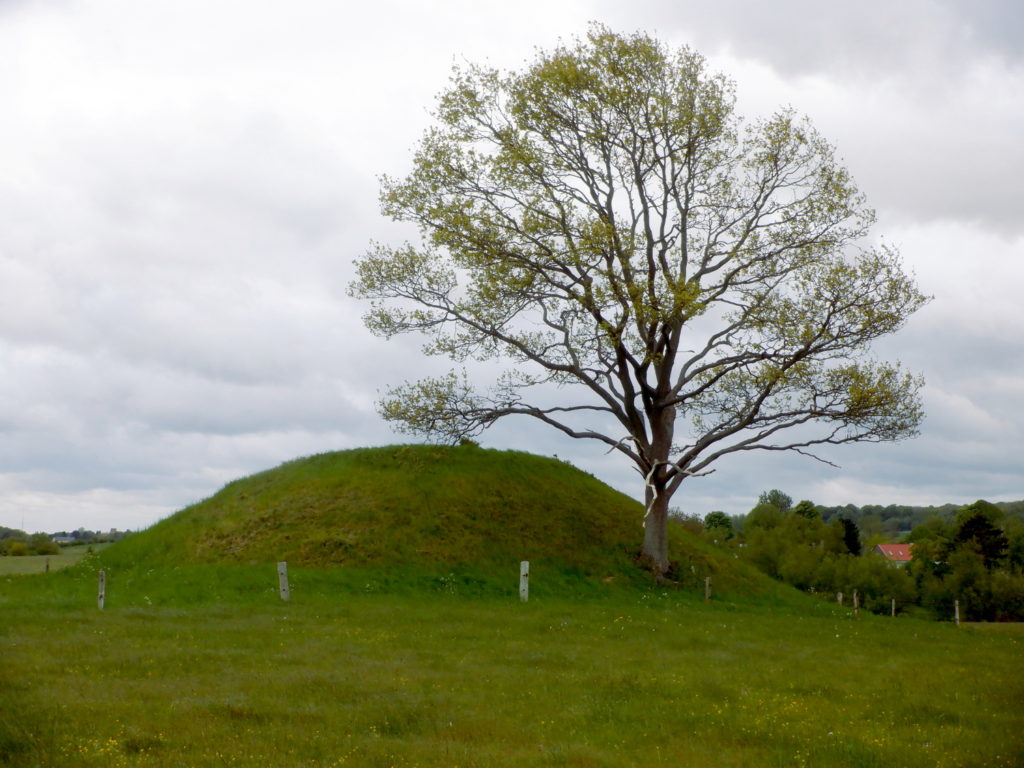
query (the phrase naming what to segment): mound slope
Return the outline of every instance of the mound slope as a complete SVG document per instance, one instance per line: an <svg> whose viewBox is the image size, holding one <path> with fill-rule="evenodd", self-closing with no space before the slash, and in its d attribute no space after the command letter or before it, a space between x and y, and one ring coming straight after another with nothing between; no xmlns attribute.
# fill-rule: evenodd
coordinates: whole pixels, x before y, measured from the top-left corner
<svg viewBox="0 0 1024 768"><path fill-rule="evenodd" d="M232 482L210 498L182 510L109 551L154 563L258 563L284 560L303 566L345 565L367 567L399 563L427 568L469 566L498 561L541 560L588 572L615 570L631 562L639 541L643 506L581 471L558 460L519 452L487 450L471 446L450 447L405 445L327 453L288 462L276 468Z"/></svg>
<svg viewBox="0 0 1024 768"><path fill-rule="evenodd" d="M213 495L108 548L98 556L103 565L124 568L161 569L200 564L262 564L284 560L293 565L311 567L346 567L393 572L396 567L436 576L453 572L506 580L521 559L573 579L646 579L635 559L641 539L642 505L584 472L559 460L520 452L488 450L472 446L403 445L325 453L301 459L232 482ZM713 576L718 587L734 593L777 593L782 586L676 525L670 531L670 556L678 564L674 576L685 587L702 588L704 576Z"/></svg>

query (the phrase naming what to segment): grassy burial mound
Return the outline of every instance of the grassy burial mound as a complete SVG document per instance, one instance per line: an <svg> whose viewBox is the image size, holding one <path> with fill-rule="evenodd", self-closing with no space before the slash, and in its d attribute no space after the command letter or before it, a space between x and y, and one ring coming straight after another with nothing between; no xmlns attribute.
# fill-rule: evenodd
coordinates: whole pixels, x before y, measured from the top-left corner
<svg viewBox="0 0 1024 768"><path fill-rule="evenodd" d="M254 564L285 560L298 566L366 566L418 565L430 568L468 566L497 561L544 560L588 570L621 566L637 547L643 506L583 472L558 460L516 452L486 450L470 446L452 447L410 445L332 452L290 461L279 467L231 482L212 497L184 509L109 551L108 556L132 557L153 564L231 563Z"/></svg>
<svg viewBox="0 0 1024 768"><path fill-rule="evenodd" d="M452 571L506 579L521 559L568 576L625 581L640 576L635 556L641 540L642 505L576 468L558 460L519 452L487 450L472 446L451 447L408 445L333 452L300 459L230 483L210 498L189 507L104 551L100 561L109 566L157 568L210 563L262 564L285 560L297 566L408 570L443 575ZM719 578L718 585L761 592L767 580L679 528L673 535L673 557L679 561L679 578L697 585L708 574Z"/></svg>

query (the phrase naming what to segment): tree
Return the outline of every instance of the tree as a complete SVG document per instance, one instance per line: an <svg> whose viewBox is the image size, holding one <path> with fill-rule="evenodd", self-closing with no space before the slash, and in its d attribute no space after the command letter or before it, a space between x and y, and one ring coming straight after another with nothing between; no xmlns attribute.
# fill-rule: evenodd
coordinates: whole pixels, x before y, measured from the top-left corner
<svg viewBox="0 0 1024 768"><path fill-rule="evenodd" d="M808 500L802 500L792 507L790 511L794 514L809 520L818 520L822 517L814 503Z"/></svg>
<svg viewBox="0 0 1024 768"><path fill-rule="evenodd" d="M708 513L705 517L703 523L706 530L727 539L732 538L733 534L733 526L731 518L723 512L718 510Z"/></svg>
<svg viewBox="0 0 1024 768"><path fill-rule="evenodd" d="M778 489L773 489L768 491L764 491L759 495L758 504L770 504L783 513L787 512L793 506L792 497Z"/></svg>
<svg viewBox="0 0 1024 768"><path fill-rule="evenodd" d="M29 538L28 546L31 554L40 555L44 555L59 554L59 548L46 533L33 533Z"/></svg>
<svg viewBox="0 0 1024 768"><path fill-rule="evenodd" d="M1004 528L1004 532L1007 538L1008 552L1008 563L1011 568L1020 571L1024 568L1024 523L1018 518L1009 516L1003 522Z"/></svg>
<svg viewBox="0 0 1024 768"><path fill-rule="evenodd" d="M852 555L859 556L862 551L862 547L860 539L860 533L856 523L848 518L844 517L839 517L838 521L842 528L843 533L842 538L844 544L848 552Z"/></svg>
<svg viewBox="0 0 1024 768"><path fill-rule="evenodd" d="M778 527L783 522L783 515L775 505L767 503L759 503L745 516L744 523L744 531L751 531L758 529L772 529Z"/></svg>
<svg viewBox="0 0 1024 768"><path fill-rule="evenodd" d="M898 330L925 301L892 248L860 246L874 215L823 137L789 109L744 127L734 113L733 84L707 71L701 56L685 47L673 52L645 34L619 35L595 24L585 39L544 52L519 73L472 66L456 69L405 178L382 179L382 211L393 219L418 225L422 242L393 247L375 243L359 261L350 293L373 302L364 321L377 334L424 333L426 352L459 362L499 360L508 366L488 391L474 390L466 370L396 386L379 403L382 416L408 431L451 442L476 435L504 416L530 416L574 438L594 439L629 458L643 479L646 505L642 553L659 576L669 568L666 527L670 499L685 480L711 473L713 463L730 454L758 450L809 453L823 445L900 440L915 434L920 420L920 379L867 356L872 341Z"/></svg>
<svg viewBox="0 0 1024 768"><path fill-rule="evenodd" d="M959 510L955 518L955 530L954 539L958 548L970 544L981 555L985 568L991 569L1003 561L1006 557L1009 545L1008 539L996 523L1004 516L999 508L985 501L980 500Z"/></svg>

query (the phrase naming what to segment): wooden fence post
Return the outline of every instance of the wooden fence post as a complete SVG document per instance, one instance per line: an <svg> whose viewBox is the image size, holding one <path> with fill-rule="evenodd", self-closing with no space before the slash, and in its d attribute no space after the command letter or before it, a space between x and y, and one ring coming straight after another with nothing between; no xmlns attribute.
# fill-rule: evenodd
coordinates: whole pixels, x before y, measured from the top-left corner
<svg viewBox="0 0 1024 768"><path fill-rule="evenodd" d="M279 582L279 588L280 598L284 601L288 601L290 597L287 570L287 562L278 562L277 567Z"/></svg>
<svg viewBox="0 0 1024 768"><path fill-rule="evenodd" d="M100 570L98 576L98 609L103 611L105 603L105 589L106 575L104 570Z"/></svg>
<svg viewBox="0 0 1024 768"><path fill-rule="evenodd" d="M705 577L705 601L709 601L711 597L711 577Z"/></svg>
<svg viewBox="0 0 1024 768"><path fill-rule="evenodd" d="M959 627L960 625L960 609L959 600L954 600L954 617L956 626Z"/></svg>
<svg viewBox="0 0 1024 768"><path fill-rule="evenodd" d="M853 592L853 611L856 616L859 612L859 598L858 591L855 589Z"/></svg>
<svg viewBox="0 0 1024 768"><path fill-rule="evenodd" d="M896 615L896 602L895 598L891 598L891 616L895 617Z"/></svg>
<svg viewBox="0 0 1024 768"><path fill-rule="evenodd" d="M520 572L519 595L522 602L528 601L529 585L529 561L521 561L520 566Z"/></svg>

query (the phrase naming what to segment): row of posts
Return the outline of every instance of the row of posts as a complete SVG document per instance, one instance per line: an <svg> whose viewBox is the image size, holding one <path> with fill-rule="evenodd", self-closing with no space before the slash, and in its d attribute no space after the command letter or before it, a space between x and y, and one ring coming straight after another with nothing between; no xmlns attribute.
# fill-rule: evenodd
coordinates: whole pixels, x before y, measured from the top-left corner
<svg viewBox="0 0 1024 768"><path fill-rule="evenodd" d="M287 602L290 598L290 593L287 569L287 562L277 562L279 592L280 599ZM529 561L521 561L520 568L519 598L523 603L529 600ZM98 606L100 610L104 610L106 578L105 571L100 570L99 577ZM711 600L711 577L705 577L705 600ZM841 604L842 600L840 592L839 597Z"/></svg>
<svg viewBox="0 0 1024 768"><path fill-rule="evenodd" d="M960 625L960 609L959 600L954 600L954 621L957 627ZM853 611L856 616L859 612L859 595L857 590L854 590L852 595L853 605ZM891 598L891 616L896 617L896 598ZM843 592L836 592L837 603L841 606L843 605Z"/></svg>
<svg viewBox="0 0 1024 768"><path fill-rule="evenodd" d="M281 600L287 602L290 598L290 593L287 569L287 562L277 562L279 593ZM529 561L520 561L520 572L519 593L520 601L525 602L529 600ZM106 586L106 573L102 569L98 575L98 606L100 610L104 610ZM859 613L859 592L855 589L852 594L853 610L855 615ZM960 626L960 611L959 600L954 600L954 620L956 625ZM709 601L711 597L711 577L707 576L705 580L705 601ZM843 592L836 592L837 603L842 607L844 599ZM894 597L891 601L891 615L896 616L896 601Z"/></svg>

